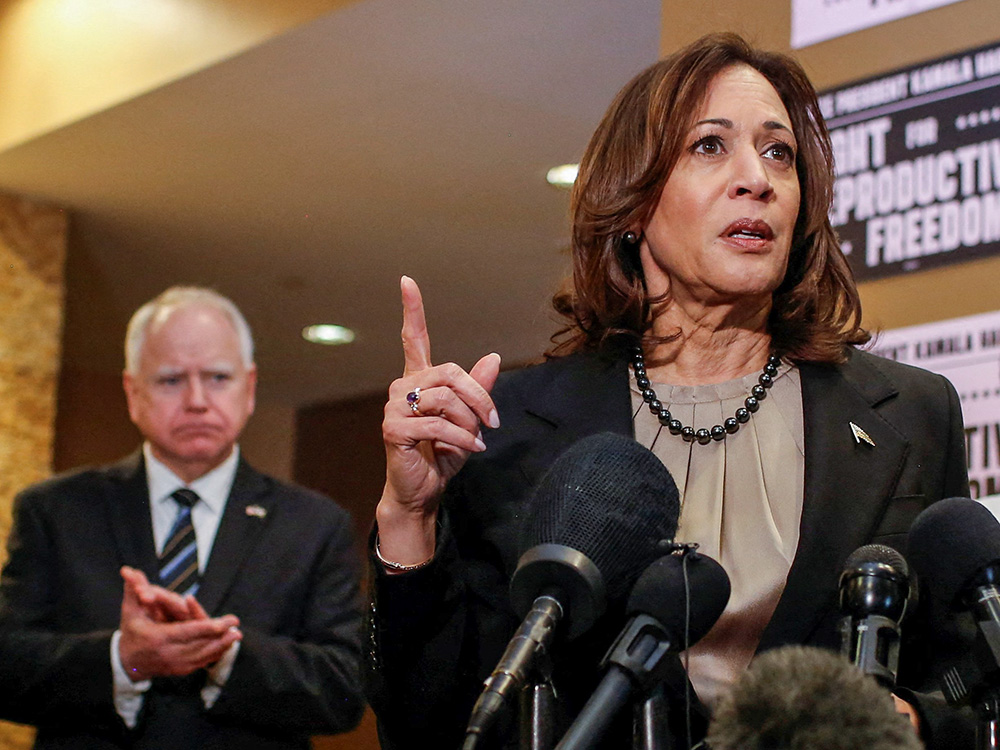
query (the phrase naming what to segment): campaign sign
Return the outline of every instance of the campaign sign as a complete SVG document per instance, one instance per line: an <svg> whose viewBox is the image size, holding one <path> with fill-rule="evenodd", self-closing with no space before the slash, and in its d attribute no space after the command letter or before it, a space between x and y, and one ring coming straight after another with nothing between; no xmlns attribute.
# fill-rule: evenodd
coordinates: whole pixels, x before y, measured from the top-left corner
<svg viewBox="0 0 1000 750"><path fill-rule="evenodd" d="M796 49L928 10L953 3L959 0L791 0L791 46Z"/></svg>
<svg viewBox="0 0 1000 750"><path fill-rule="evenodd" d="M861 281L983 257L1000 252L1000 42L822 93L819 102L831 132L836 164L836 183L831 219L857 279Z"/></svg>
<svg viewBox="0 0 1000 750"><path fill-rule="evenodd" d="M891 359L919 366L947 377L955 387L959 395L965 426L965 441L972 498L979 498L1000 494L1000 311L933 323L889 330L878 335L873 352ZM947 439L946 425L942 424L941 439Z"/></svg>

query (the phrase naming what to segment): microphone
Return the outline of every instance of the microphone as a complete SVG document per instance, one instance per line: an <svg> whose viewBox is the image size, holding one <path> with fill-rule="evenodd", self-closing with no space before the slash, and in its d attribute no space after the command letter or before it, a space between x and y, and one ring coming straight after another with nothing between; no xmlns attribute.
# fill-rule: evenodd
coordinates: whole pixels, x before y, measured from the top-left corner
<svg viewBox="0 0 1000 750"><path fill-rule="evenodd" d="M670 664L666 656L690 646L706 634L722 614L730 595L729 578L720 564L706 555L691 552L681 555L668 555L651 564L638 580L628 601L627 613L631 618L602 661L602 667L607 665L609 670L555 750L587 750L598 743L619 711L636 691L645 694L663 678ZM690 609L684 604L690 591Z"/></svg>
<svg viewBox="0 0 1000 750"><path fill-rule="evenodd" d="M510 585L511 604L515 613L523 619L496 668L484 683L484 689L474 706L466 732L465 749L472 748L524 685L539 657L547 651L558 630L571 639L587 631L603 613L608 601L622 601L641 572L660 555L676 533L680 505L677 489L668 470L656 456L632 439L612 433L602 433L579 440L553 463L530 498L522 538L522 553Z"/></svg>
<svg viewBox="0 0 1000 750"><path fill-rule="evenodd" d="M890 693L835 653L815 647L801 646L783 646L757 656L736 683L719 698L710 723L706 743L714 750L761 750L765 748L807 748L830 750L922 750L924 745L907 720L896 712Z"/></svg>
<svg viewBox="0 0 1000 750"><path fill-rule="evenodd" d="M971 611L980 631L972 653L958 657L942 676L942 690L950 703L971 704L986 690L1000 686L1000 558L1000 523L984 505L967 498L951 498L935 503L923 511L913 523L908 536L908 552L915 568L925 581L936 604L951 612Z"/></svg>
<svg viewBox="0 0 1000 750"><path fill-rule="evenodd" d="M880 544L869 544L857 549L848 557L840 577L839 590L840 607L845 616L840 622L842 654L868 675L875 677L883 686L891 688L895 685L899 662L900 624L906 613L910 590L909 569L904 557L894 549Z"/></svg>

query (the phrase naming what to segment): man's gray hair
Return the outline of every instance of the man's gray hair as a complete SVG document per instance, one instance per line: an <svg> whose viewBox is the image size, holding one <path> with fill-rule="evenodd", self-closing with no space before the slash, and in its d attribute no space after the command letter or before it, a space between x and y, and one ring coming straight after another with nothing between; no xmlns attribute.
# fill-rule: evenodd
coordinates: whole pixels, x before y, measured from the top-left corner
<svg viewBox="0 0 1000 750"><path fill-rule="evenodd" d="M176 286L167 289L155 298L142 306L134 313L128 325L125 340L125 371L133 375L139 371L141 354L148 329L151 323L164 320L175 310L192 306L206 306L219 311L231 322L238 337L244 367L250 368L253 364L254 346L250 327L241 312L230 299L209 288L189 286Z"/></svg>

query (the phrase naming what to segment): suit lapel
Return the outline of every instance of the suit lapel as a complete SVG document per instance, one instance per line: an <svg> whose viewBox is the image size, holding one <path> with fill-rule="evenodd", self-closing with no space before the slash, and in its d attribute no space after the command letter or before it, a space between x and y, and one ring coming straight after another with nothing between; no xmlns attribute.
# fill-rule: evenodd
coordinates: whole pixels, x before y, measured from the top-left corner
<svg viewBox="0 0 1000 750"><path fill-rule="evenodd" d="M846 558L858 547L870 541L901 472L909 443L877 413L877 406L897 393L893 384L859 356L854 355L842 368L809 364L801 366L805 446L805 490L798 548L781 598L759 645L759 651L785 643L805 642L823 613L836 604L837 579ZM852 423L863 430L869 441L855 436Z"/></svg>
<svg viewBox="0 0 1000 750"><path fill-rule="evenodd" d="M121 563L142 570L152 582L158 581L157 558L154 541L145 468L141 450L106 470L107 487L105 512L112 530L112 534L119 553Z"/></svg>
<svg viewBox="0 0 1000 750"><path fill-rule="evenodd" d="M253 549L266 526L272 522L276 508L273 497L268 491L268 483L263 476L251 469L241 457L234 481L199 588L197 598L209 614L215 614L249 553Z"/></svg>
<svg viewBox="0 0 1000 750"><path fill-rule="evenodd" d="M549 366L535 369L535 378L524 378L521 400L527 413L545 423L552 432L546 440L538 441L539 449L523 457L522 468L532 487L556 457L581 438L600 432L608 431L632 437L631 403L628 387L628 373L625 359L582 353L551 361Z"/></svg>

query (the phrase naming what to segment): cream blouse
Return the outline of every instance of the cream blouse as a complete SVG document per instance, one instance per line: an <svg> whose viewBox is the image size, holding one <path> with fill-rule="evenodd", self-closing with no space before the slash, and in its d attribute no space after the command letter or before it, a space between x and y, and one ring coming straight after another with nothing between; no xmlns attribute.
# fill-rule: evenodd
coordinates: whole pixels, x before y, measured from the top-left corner
<svg viewBox="0 0 1000 750"><path fill-rule="evenodd" d="M708 706L747 668L783 590L798 543L803 494L804 458L801 386L798 369L783 363L758 411L736 433L705 445L687 443L661 426L643 402L633 377L631 383L635 439L660 458L675 480L682 502L676 542L698 542L699 550L720 562L730 578L732 593L724 613L709 633L689 650L689 676L701 700ZM674 386L652 383L658 398L684 425L709 428L734 415L758 380L755 373L739 379L707 386Z"/></svg>

